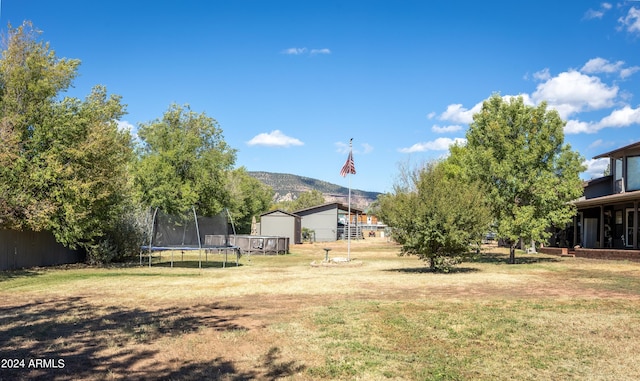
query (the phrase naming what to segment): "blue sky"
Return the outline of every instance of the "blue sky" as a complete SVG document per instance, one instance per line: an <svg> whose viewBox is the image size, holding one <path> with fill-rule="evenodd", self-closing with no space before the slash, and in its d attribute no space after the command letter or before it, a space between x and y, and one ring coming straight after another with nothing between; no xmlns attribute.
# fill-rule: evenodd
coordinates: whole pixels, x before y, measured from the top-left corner
<svg viewBox="0 0 640 381"><path fill-rule="evenodd" d="M30 19L60 57L81 59L80 73L68 95L84 97L95 84L105 85L110 93L121 94L129 112L120 123L135 130L138 124L160 118L171 103L189 104L195 112L203 112L219 121L226 141L238 151L236 164L249 170L298 174L346 186L349 181L338 174L347 157L349 138L353 138L353 150L357 174L350 179L352 188L381 192L390 191L400 164L416 164L446 155L449 144L463 139L472 115L491 94L522 95L532 106L546 100L567 122L565 140L583 155L589 168L584 179L600 175L607 163L590 160L595 155L640 140L640 1L451 1L303 0L154 1L2 0L0 18L3 32L8 22L15 26Z"/></svg>

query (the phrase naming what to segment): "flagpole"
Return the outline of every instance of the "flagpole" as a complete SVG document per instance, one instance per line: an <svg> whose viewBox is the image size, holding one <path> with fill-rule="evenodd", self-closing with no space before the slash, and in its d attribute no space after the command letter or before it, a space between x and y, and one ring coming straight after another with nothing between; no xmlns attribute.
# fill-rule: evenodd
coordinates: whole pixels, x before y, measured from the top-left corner
<svg viewBox="0 0 640 381"><path fill-rule="evenodd" d="M348 211L346 231L347 235L347 261L350 261L350 254L351 232L352 232L351 225L351 176L348 179ZM340 171L340 175L343 177L348 176L352 174L356 174L355 166L353 161L352 150L352 142L353 138L351 138L349 144L349 154L345 163ZM356 224L357 226L357 219Z"/></svg>
<svg viewBox="0 0 640 381"><path fill-rule="evenodd" d="M350 254L351 232L351 173L348 173L348 245L347 260L350 261ZM350 142L350 155L352 155L352 141L353 139L351 137Z"/></svg>
<svg viewBox="0 0 640 381"><path fill-rule="evenodd" d="M348 184L349 182L348 197L348 245L347 260L350 261L350 252L351 232L351 177L349 174Z"/></svg>

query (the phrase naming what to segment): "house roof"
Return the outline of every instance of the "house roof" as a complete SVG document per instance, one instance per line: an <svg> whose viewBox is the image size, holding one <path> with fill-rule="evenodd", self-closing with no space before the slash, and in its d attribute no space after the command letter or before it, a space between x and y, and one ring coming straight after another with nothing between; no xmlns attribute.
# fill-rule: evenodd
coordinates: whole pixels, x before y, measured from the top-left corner
<svg viewBox="0 0 640 381"><path fill-rule="evenodd" d="M640 150L640 142L637 142L632 144L598 155L593 158L595 159L604 158L615 157L619 157L624 156L627 152L632 151Z"/></svg>
<svg viewBox="0 0 640 381"><path fill-rule="evenodd" d="M572 202L575 206L579 208L592 207L599 206L605 204L612 204L631 201L637 200L640 201L640 191L632 191L630 192L621 193L610 195L604 196L588 199L581 198Z"/></svg>
<svg viewBox="0 0 640 381"><path fill-rule="evenodd" d="M349 212L349 206L341 203L333 202L329 202L331 203L327 203L311 207L298 210L297 210L293 213L297 214L312 211L315 209L320 209L325 208L329 206L334 206L339 210L345 211ZM354 213L358 214L362 214L364 212L360 209L352 207L351 205L351 212Z"/></svg>

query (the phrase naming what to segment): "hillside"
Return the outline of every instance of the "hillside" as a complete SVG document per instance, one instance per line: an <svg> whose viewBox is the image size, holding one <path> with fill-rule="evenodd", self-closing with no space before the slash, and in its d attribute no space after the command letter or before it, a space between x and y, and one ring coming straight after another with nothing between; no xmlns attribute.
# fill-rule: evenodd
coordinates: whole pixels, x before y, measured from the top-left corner
<svg viewBox="0 0 640 381"><path fill-rule="evenodd" d="M323 194L326 202L339 202L346 203L348 196L348 188L320 180L291 174L274 173L268 172L249 171L248 174L271 187L275 191L274 202L296 199L300 193L312 190L317 190ZM356 208L365 209L374 201L380 193L352 189L351 194L351 202Z"/></svg>

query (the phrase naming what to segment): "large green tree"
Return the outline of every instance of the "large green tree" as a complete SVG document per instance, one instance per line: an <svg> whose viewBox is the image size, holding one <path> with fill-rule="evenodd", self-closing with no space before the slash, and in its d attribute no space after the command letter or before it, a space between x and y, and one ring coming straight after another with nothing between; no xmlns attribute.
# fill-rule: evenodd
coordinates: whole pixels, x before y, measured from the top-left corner
<svg viewBox="0 0 640 381"><path fill-rule="evenodd" d="M474 115L466 136L465 159L468 178L481 182L489 200L499 236L511 242L510 263L515 263L515 250L520 238L526 242L543 241L549 236L548 227L565 225L575 213L575 208L568 202L581 196L582 187L579 175L583 169L581 156L565 143L563 130L565 123L555 110L548 110L545 102L537 106L527 106L521 96L505 99L498 95L494 95L483 103L481 111Z"/></svg>
<svg viewBox="0 0 640 381"><path fill-rule="evenodd" d="M68 97L60 100L60 94L70 86L76 75L79 61L58 58L48 44L39 41L40 32L26 22L18 28L10 28L0 63L0 134L2 141L0 152L0 225L8 228L52 231L58 241L69 247L86 249L91 260L108 260L122 251L114 237L121 228L123 215L130 207L128 167L133 155L130 132L118 130L117 121L125 112L119 96L109 95L104 87L97 86L85 100Z"/></svg>
<svg viewBox="0 0 640 381"><path fill-rule="evenodd" d="M229 172L228 187L230 195L228 208L233 218L235 225L237 234L247 234L251 232L251 225L254 218L269 210L274 191L268 186L257 179L249 175L244 167L241 167Z"/></svg>
<svg viewBox="0 0 640 381"><path fill-rule="evenodd" d="M32 137L45 128L44 121L53 111L58 94L68 88L75 77L79 61L58 58L48 44L39 40L41 32L33 27L29 21L16 28L9 27L5 38L0 65L0 226L17 229L30 228L38 228L45 224L53 207L48 200L42 198L32 184L33 159L41 149Z"/></svg>
<svg viewBox="0 0 640 381"><path fill-rule="evenodd" d="M458 263L470 254L470 245L479 243L483 235L487 231L490 220L490 214L483 194L476 183L467 181L453 170L455 164L434 162L413 170L401 169L401 180L394 185L394 191L378 197L376 211L379 217L391 227L394 239L402 245L401 255L415 255L427 262L433 271L449 271L454 264Z"/></svg>
<svg viewBox="0 0 640 381"><path fill-rule="evenodd" d="M139 158L135 167L135 183L137 194L143 205L154 207L159 207L169 213L182 213L194 205L200 215L213 215L219 213L223 208L228 206L230 194L228 187L228 173L232 168L235 161L235 150L229 147L223 138L222 131L217 121L203 113L196 113L187 106L172 104L161 118L148 123L141 124L138 133L141 143Z"/></svg>

